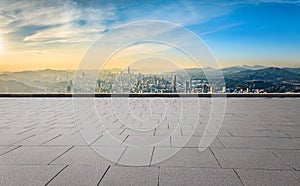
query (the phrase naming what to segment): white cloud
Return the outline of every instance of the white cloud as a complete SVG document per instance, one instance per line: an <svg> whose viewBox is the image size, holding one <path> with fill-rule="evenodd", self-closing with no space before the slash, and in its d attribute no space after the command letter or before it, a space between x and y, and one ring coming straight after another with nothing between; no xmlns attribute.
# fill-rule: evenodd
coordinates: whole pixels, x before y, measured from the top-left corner
<svg viewBox="0 0 300 186"><path fill-rule="evenodd" d="M254 0L245 2L235 1L226 2L222 1L211 1L209 4L202 1L182 1L167 3L158 3L157 8L155 3L146 3L142 5L135 4L133 7L124 5L129 2L111 3L104 3L100 2L101 6L96 6L88 5L84 7L80 6L72 0L67 0L63 1L59 0L13 1L0 1L0 34L19 33L23 38L18 42L26 42L26 46L36 46L40 44L59 43L90 42L101 36L101 32L115 27L119 25L133 21L148 20L160 20L173 22L184 26L204 23L214 18L222 16L227 14L234 10L238 5L248 4L273 3L286 3L295 4L300 2L300 1L274 0ZM203 32L203 34L210 34L228 28L227 25ZM24 31L25 28L29 29L32 27L31 31ZM155 28L150 32L156 32ZM236 25L229 25L231 27Z"/></svg>
<svg viewBox="0 0 300 186"><path fill-rule="evenodd" d="M0 33L12 33L19 32L24 36L23 41L27 42L28 46L32 46L28 42L32 43L41 44L53 43L57 42L62 43L88 41L94 40L100 36L95 36L107 29L105 24L101 22L107 19L114 19L113 7L106 8L105 11L98 8L96 9L92 7L86 8L80 8L77 4L70 0L65 1L53 0L49 1L45 0L39 1L12 1L0 2ZM28 32L24 31L25 28L32 29ZM84 25L80 25L80 21L84 21Z"/></svg>
<svg viewBox="0 0 300 186"><path fill-rule="evenodd" d="M24 38L24 41L29 42L44 42L48 43L63 42L73 42L88 41L92 41L92 37L96 34L100 32L105 30L105 27L100 28L99 25L97 29L95 28L81 29L77 26L72 24L67 24L65 25L64 25L48 29L40 31L35 34L30 35Z"/></svg>

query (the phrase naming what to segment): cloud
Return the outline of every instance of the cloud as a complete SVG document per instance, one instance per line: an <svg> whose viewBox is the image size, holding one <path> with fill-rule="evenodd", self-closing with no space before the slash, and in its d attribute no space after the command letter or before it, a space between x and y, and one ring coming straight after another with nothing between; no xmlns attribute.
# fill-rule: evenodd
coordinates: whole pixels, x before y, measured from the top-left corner
<svg viewBox="0 0 300 186"><path fill-rule="evenodd" d="M16 28L20 28L26 26L48 26L68 23L77 18L79 13L75 10L77 9L72 8L73 5L70 0L63 3L60 3L63 1L50 1L43 0L39 1L31 1L30 3L27 1L5 1L1 2L0 17L2 27L3 26L11 26Z"/></svg>
<svg viewBox="0 0 300 186"><path fill-rule="evenodd" d="M122 24L133 21L150 20L160 20L167 21L179 24L183 26L198 25L228 14L235 10L239 5L269 3L278 3L299 4L300 1L278 0L269 0L235 1L211 1L208 3L204 1L158 1L154 3L153 1L147 1L143 2L137 1L79 1L67 0L63 1L59 0L19 1L11 0L13 1L0 1L0 34L10 34L12 39L27 46L34 46L51 44L56 43L71 43L90 42L95 40L100 37L103 33ZM230 27L237 26L233 23L228 25L220 26L203 31L203 35L221 31ZM158 28L153 28L152 32Z"/></svg>
<svg viewBox="0 0 300 186"><path fill-rule="evenodd" d="M95 35L100 34L106 30L108 26L103 22L109 19L113 19L113 8L95 8L91 7L83 8L77 3L70 0L64 1L53 0L49 1L45 0L39 1L22 1L0 2L0 28L0 33L7 34L18 35L18 38L23 38L19 42L25 41L27 44L25 45L30 46L32 42L38 44L57 43L71 43L75 42L90 41L95 39L90 39Z"/></svg>
<svg viewBox="0 0 300 186"><path fill-rule="evenodd" d="M104 32L106 28L98 26L98 28L93 28L81 29L77 26L72 24L65 24L67 25L63 25L56 27L52 28L43 30L34 34L27 36L24 39L25 42L42 42L51 43L60 42L58 43L65 42L75 42L88 41L92 41L90 36L92 36L99 33L100 32Z"/></svg>
<svg viewBox="0 0 300 186"><path fill-rule="evenodd" d="M220 5L227 6L236 6L251 5L258 5L271 3L282 4L287 4L300 5L300 1L298 0L256 0L240 1L224 1L218 0L220 1L215 1L215 3Z"/></svg>

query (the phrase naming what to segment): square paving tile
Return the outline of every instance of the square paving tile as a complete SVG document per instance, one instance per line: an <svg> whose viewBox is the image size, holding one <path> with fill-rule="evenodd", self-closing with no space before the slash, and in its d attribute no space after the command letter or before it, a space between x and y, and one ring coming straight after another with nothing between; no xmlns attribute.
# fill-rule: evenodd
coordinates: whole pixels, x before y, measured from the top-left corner
<svg viewBox="0 0 300 186"><path fill-rule="evenodd" d="M171 145L170 137L168 136L130 136L125 140L123 145L134 146L144 147L145 146L156 146L154 147L161 146L165 146L170 147Z"/></svg>
<svg viewBox="0 0 300 186"><path fill-rule="evenodd" d="M237 176L232 169L221 169L199 168L182 168L176 167L178 168L171 167L165 168L167 167L162 167L160 170L160 180L159 178L160 185L167 186L197 186L201 185L206 186L210 186L208 185L214 186L218 185L222 186L227 185L229 186L238 185L242 186L242 184Z"/></svg>
<svg viewBox="0 0 300 186"><path fill-rule="evenodd" d="M16 149L12 151L1 156L0 157L0 164L47 164L51 162L53 160L58 157L70 148L70 146L62 146L58 147L58 146L53 147L33 146L23 146L21 147Z"/></svg>
<svg viewBox="0 0 300 186"><path fill-rule="evenodd" d="M299 186L300 182L297 181L293 175L292 175L287 171L280 171L260 170L236 170L242 181L245 185L254 186L264 186L268 185L273 186L287 186L285 185L294 186Z"/></svg>
<svg viewBox="0 0 300 186"><path fill-rule="evenodd" d="M118 164L124 165L141 166L150 165L151 159L153 152L153 148L155 147L127 147L124 153L118 162Z"/></svg>
<svg viewBox="0 0 300 186"><path fill-rule="evenodd" d="M300 170L300 150L293 150L295 151L289 150L276 150L278 151L273 151L278 157L279 155L279 158L297 170Z"/></svg>
<svg viewBox="0 0 300 186"><path fill-rule="evenodd" d="M17 148L19 146L0 146L0 155L1 155L7 152Z"/></svg>
<svg viewBox="0 0 300 186"><path fill-rule="evenodd" d="M3 134L5 135L0 135L0 145L10 145L15 144L28 138L33 137L33 135L29 135L23 134L19 135L15 134Z"/></svg>
<svg viewBox="0 0 300 186"><path fill-rule="evenodd" d="M169 166L196 167L220 167L217 162L215 158L209 149L206 150L201 152L196 148L184 148L180 149L172 148L159 147L155 147L153 155L152 164L157 164L158 162L157 166ZM179 152L177 153L166 160L160 163L159 162L163 159L165 159L170 155L174 152Z"/></svg>
<svg viewBox="0 0 300 186"><path fill-rule="evenodd" d="M58 137L60 137L60 135L50 134L52 135L39 135L39 134L34 136L21 141L21 142L16 143L16 145L42 145L42 144L50 141Z"/></svg>
<svg viewBox="0 0 300 186"><path fill-rule="evenodd" d="M1 185L19 186L20 185L29 185L34 186L45 185L60 171L65 167L61 165L0 165L0 181Z"/></svg>
<svg viewBox="0 0 300 186"><path fill-rule="evenodd" d="M54 139L43 144L43 145L47 145L56 146L63 145L63 146L67 145L84 146L88 146L92 141L85 141L85 139L80 135L60 135L60 136ZM96 140L97 136L94 136L94 140L93 141Z"/></svg>
<svg viewBox="0 0 300 186"><path fill-rule="evenodd" d="M287 138L280 138L262 137L219 137L220 141L225 147L244 148L251 148L270 149L300 149L300 144L296 143L293 139Z"/></svg>
<svg viewBox="0 0 300 186"><path fill-rule="evenodd" d="M76 165L71 165L64 169L59 175L55 177L55 179L51 181L49 185L62 185L60 186L69 185L97 185L101 178L104 174L108 167L109 166L96 166Z"/></svg>
<svg viewBox="0 0 300 186"><path fill-rule="evenodd" d="M216 149L212 148L212 150L223 168L233 168L254 169L284 169L291 170L292 168L278 158L271 152L267 150L251 149Z"/></svg>
<svg viewBox="0 0 300 186"><path fill-rule="evenodd" d="M103 166L110 165L111 163L103 158L90 147L84 146L75 146L75 147L71 149L67 152L61 156L51 163L52 164L75 165L96 165Z"/></svg>
<svg viewBox="0 0 300 186"><path fill-rule="evenodd" d="M300 183L300 171L289 171L290 175L291 173Z"/></svg>
<svg viewBox="0 0 300 186"><path fill-rule="evenodd" d="M193 137L187 136L171 136L171 141L172 147L191 147L195 148L202 147L218 147L223 148L223 146L217 139L217 138L210 137L206 137L192 136ZM208 142L206 143L200 143L201 141L202 139L202 142Z"/></svg>
<svg viewBox="0 0 300 186"><path fill-rule="evenodd" d="M158 185L158 179L159 169L156 167L124 167L112 166L105 175L99 184L104 186L109 185L124 185L139 186L143 185L156 186Z"/></svg>
<svg viewBox="0 0 300 186"><path fill-rule="evenodd" d="M285 134L278 131L264 130L229 130L228 132L234 136L239 137L289 137L289 136Z"/></svg>

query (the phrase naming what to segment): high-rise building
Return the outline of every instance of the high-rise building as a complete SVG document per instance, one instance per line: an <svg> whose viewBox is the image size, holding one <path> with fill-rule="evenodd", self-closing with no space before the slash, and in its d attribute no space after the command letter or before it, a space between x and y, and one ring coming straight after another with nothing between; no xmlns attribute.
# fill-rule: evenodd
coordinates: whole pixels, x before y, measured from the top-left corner
<svg viewBox="0 0 300 186"><path fill-rule="evenodd" d="M226 93L226 87L224 87L226 86L222 87L222 93Z"/></svg>
<svg viewBox="0 0 300 186"><path fill-rule="evenodd" d="M129 65L127 71L129 76L130 73L131 75L131 73Z"/></svg>
<svg viewBox="0 0 300 186"><path fill-rule="evenodd" d="M173 92L176 92L177 91L176 86L176 75L174 73L173 77L173 81L172 84L173 88Z"/></svg>
<svg viewBox="0 0 300 186"><path fill-rule="evenodd" d="M190 92L190 81L186 81L186 88L185 92L188 93Z"/></svg>
<svg viewBox="0 0 300 186"><path fill-rule="evenodd" d="M192 78L190 78L189 87L190 92L192 92L192 87L193 89L192 84L193 86Z"/></svg>
<svg viewBox="0 0 300 186"><path fill-rule="evenodd" d="M131 73L129 65L127 70L128 74L128 81L130 85L131 83Z"/></svg>

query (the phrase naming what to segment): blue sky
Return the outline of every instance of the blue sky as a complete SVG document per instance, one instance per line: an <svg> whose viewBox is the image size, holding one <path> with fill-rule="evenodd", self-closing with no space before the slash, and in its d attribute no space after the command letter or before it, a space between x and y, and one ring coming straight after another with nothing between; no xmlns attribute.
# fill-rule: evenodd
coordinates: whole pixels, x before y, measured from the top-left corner
<svg viewBox="0 0 300 186"><path fill-rule="evenodd" d="M300 66L300 1L273 0L227 1L119 1L69 0L65 1L55 0L27 1L0 1L0 52L1 61L0 68L13 70L19 67L23 69L36 68L76 68L82 56L89 45L108 31L120 25L134 21L153 20L167 21L181 25L191 30L203 39L212 50L222 67L223 66L241 65L246 64L251 65L260 64L272 66ZM53 58L53 54L60 59Z"/></svg>

